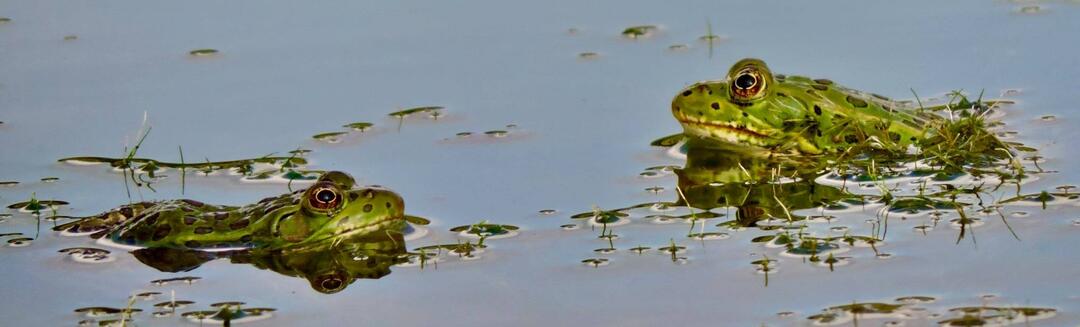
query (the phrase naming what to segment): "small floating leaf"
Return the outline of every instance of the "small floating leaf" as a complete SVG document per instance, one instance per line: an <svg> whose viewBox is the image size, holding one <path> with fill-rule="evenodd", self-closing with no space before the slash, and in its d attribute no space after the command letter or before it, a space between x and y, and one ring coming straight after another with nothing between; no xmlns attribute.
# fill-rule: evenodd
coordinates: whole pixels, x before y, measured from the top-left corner
<svg viewBox="0 0 1080 327"><path fill-rule="evenodd" d="M656 26L652 25L640 25L626 28L622 31L622 35L627 38L636 39L640 37L646 37L652 34L657 28Z"/></svg>
<svg viewBox="0 0 1080 327"><path fill-rule="evenodd" d="M215 49L196 49L198 50L193 50L189 52L190 55L195 56L209 56L217 54L219 51Z"/></svg>
<svg viewBox="0 0 1080 327"><path fill-rule="evenodd" d="M326 133L322 133L312 136L313 139L320 141L331 143L336 143L340 142L340 136L347 134L346 132L328 132Z"/></svg>
<svg viewBox="0 0 1080 327"><path fill-rule="evenodd" d="M373 126L373 124L368 122L355 122L343 126L343 127L355 130L361 132L363 132L369 129Z"/></svg>
<svg viewBox="0 0 1080 327"><path fill-rule="evenodd" d="M424 106L422 107L416 107L408 109L398 111L390 113L389 116L397 118L403 118L413 114L420 113L427 113L436 112L444 109L444 107L438 106Z"/></svg>

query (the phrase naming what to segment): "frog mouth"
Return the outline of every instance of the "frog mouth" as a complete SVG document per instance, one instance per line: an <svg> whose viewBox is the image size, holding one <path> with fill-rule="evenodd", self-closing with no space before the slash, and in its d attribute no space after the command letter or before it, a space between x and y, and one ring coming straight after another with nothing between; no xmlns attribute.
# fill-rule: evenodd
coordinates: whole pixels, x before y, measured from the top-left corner
<svg viewBox="0 0 1080 327"><path fill-rule="evenodd" d="M677 119L690 132L703 136L715 137L733 143L748 143L756 145L764 145L765 141L769 135L744 124L738 124L730 122L712 121L707 121L703 119L682 116L678 116Z"/></svg>
<svg viewBox="0 0 1080 327"><path fill-rule="evenodd" d="M396 215L394 216L387 216L370 222L341 229L330 235L329 238L345 238L353 236L368 234L374 232L387 229L394 226L398 222L404 221L404 215Z"/></svg>

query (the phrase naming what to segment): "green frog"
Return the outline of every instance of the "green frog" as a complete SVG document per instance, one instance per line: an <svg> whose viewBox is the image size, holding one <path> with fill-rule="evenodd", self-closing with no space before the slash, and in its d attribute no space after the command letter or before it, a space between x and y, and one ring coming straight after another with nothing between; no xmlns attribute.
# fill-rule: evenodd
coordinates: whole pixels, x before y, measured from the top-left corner
<svg viewBox="0 0 1080 327"><path fill-rule="evenodd" d="M212 205L189 199L138 203L125 205L95 216L87 217L53 228L68 234L87 234L96 239L106 238L118 244L151 248L158 247L190 249L235 248L294 249L371 233L401 233L406 229L403 198L391 191L380 187L366 187L354 188L355 180L344 172L332 171L324 174L310 187L287 194L263 199L257 203L243 206Z"/></svg>
<svg viewBox="0 0 1080 327"><path fill-rule="evenodd" d="M871 144L879 148L904 150L927 137L930 123L943 118L931 113L944 107L919 108L909 102L897 102L876 94L862 92L840 86L830 80L775 74L759 59L748 58L739 61L732 66L724 80L698 82L682 90L672 101L671 110L684 129L684 134L749 149L765 149L775 153L817 154L842 151L858 144Z"/></svg>

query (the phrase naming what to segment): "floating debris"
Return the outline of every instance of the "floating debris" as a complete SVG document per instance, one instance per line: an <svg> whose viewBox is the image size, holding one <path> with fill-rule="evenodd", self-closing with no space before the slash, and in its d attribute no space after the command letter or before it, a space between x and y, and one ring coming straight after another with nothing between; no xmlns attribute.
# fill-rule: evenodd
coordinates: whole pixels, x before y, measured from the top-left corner
<svg viewBox="0 0 1080 327"><path fill-rule="evenodd" d="M201 277L187 276L179 277L163 279L154 280L150 282L152 284L156 286L163 286L171 284L176 283L194 284L201 279Z"/></svg>
<svg viewBox="0 0 1080 327"><path fill-rule="evenodd" d="M605 266L609 264L610 263L609 259L605 258L591 258L580 261L584 264L592 267L597 268L601 266Z"/></svg>
<svg viewBox="0 0 1080 327"><path fill-rule="evenodd" d="M68 202L59 200L42 200L30 199L32 200L12 204L6 207L9 209L19 210L23 212L38 212L42 210L54 208L61 206L68 205Z"/></svg>
<svg viewBox="0 0 1080 327"><path fill-rule="evenodd" d="M189 52L190 55L193 56L199 57L204 56L210 56L218 54L219 51L215 49L197 49Z"/></svg>
<svg viewBox="0 0 1080 327"><path fill-rule="evenodd" d="M111 256L108 250L90 247L74 247L72 248L67 248L59 250L58 252L67 255L67 257L76 262L83 263L103 263L115 261L115 257Z"/></svg>
<svg viewBox="0 0 1080 327"><path fill-rule="evenodd" d="M692 233L686 236L690 238L698 240L719 240L726 239L730 238L730 235L726 233L716 232L706 232L704 233Z"/></svg>
<svg viewBox="0 0 1080 327"><path fill-rule="evenodd" d="M0 181L0 187L11 187L16 186L20 183L16 181Z"/></svg>
<svg viewBox="0 0 1080 327"><path fill-rule="evenodd" d="M13 238L6 241L7 245L10 247L25 247L31 245L32 241L34 240L33 238L25 237L19 237L17 238Z"/></svg>
<svg viewBox="0 0 1080 327"><path fill-rule="evenodd" d="M11 19L7 17L0 17L0 24L4 24L12 22L12 19Z"/></svg>
<svg viewBox="0 0 1080 327"><path fill-rule="evenodd" d="M590 60L599 58L599 53L593 52L581 52L576 56L580 59L586 60Z"/></svg>
<svg viewBox="0 0 1080 327"><path fill-rule="evenodd" d="M492 131L488 131L484 132L484 134L492 137L500 138L505 137L510 133L504 130L490 130Z"/></svg>
<svg viewBox="0 0 1080 327"><path fill-rule="evenodd" d="M610 247L606 248L602 248L596 249L593 251L599 254L611 254L616 252L618 250L617 249Z"/></svg>
<svg viewBox="0 0 1080 327"><path fill-rule="evenodd" d="M1019 9L1018 12L1022 14L1037 14L1041 12L1042 11L1039 5L1031 5L1029 6L1024 6Z"/></svg>
<svg viewBox="0 0 1080 327"><path fill-rule="evenodd" d="M150 301L154 299L157 296L163 294L159 292L143 292L135 295L136 298L146 301Z"/></svg>
<svg viewBox="0 0 1080 327"><path fill-rule="evenodd" d="M400 119L403 119L412 115L420 113L425 113L429 115L429 117L436 118L442 114L433 114L436 116L432 117L433 113L441 112L445 108L441 106L423 106L421 107L416 107L398 111L388 114L389 116Z"/></svg>
<svg viewBox="0 0 1080 327"><path fill-rule="evenodd" d="M904 297L900 297L894 300L894 301L905 304L922 304L935 302L937 298L926 296L906 296Z"/></svg>
<svg viewBox="0 0 1080 327"><path fill-rule="evenodd" d="M356 122L348 124L342 126L359 132L364 132L373 127L373 124L368 122Z"/></svg>
<svg viewBox="0 0 1080 327"><path fill-rule="evenodd" d="M313 139L324 142L331 143L341 143L341 136L346 135L346 132L329 132L317 134L312 136Z"/></svg>
<svg viewBox="0 0 1080 327"><path fill-rule="evenodd" d="M196 302L184 300L172 300L174 301L169 301L157 303L152 306L156 307L154 308L171 310L184 308L191 305Z"/></svg>
<svg viewBox="0 0 1080 327"><path fill-rule="evenodd" d="M580 226L576 224L564 224L559 227L563 230L576 230L580 228ZM1080 226L1080 221L1079 219L1075 225Z"/></svg>
<svg viewBox="0 0 1080 327"><path fill-rule="evenodd" d="M142 311L141 309L135 308L127 308L123 309L110 307L102 307L86 307L75 309L74 312L85 315L86 317L93 318L108 317L122 314L127 315L131 315Z"/></svg>
<svg viewBox="0 0 1080 327"><path fill-rule="evenodd" d="M538 211L538 213L542 215L553 215L557 213L557 211L553 209L543 209Z"/></svg>
<svg viewBox="0 0 1080 327"><path fill-rule="evenodd" d="M460 132L455 134L457 137L462 138L470 137L473 133L471 132Z"/></svg>
<svg viewBox="0 0 1080 327"><path fill-rule="evenodd" d="M658 27L654 25L639 25L626 28L622 31L621 35L628 38L633 39L648 37L655 33L657 31Z"/></svg>
<svg viewBox="0 0 1080 327"><path fill-rule="evenodd" d="M673 44L668 47L668 50L671 51L676 52L680 52L685 51L689 49L689 46L685 44Z"/></svg>
<svg viewBox="0 0 1080 327"><path fill-rule="evenodd" d="M57 177L44 177L40 179L40 181L46 183L50 183L54 182L59 181L59 178Z"/></svg>

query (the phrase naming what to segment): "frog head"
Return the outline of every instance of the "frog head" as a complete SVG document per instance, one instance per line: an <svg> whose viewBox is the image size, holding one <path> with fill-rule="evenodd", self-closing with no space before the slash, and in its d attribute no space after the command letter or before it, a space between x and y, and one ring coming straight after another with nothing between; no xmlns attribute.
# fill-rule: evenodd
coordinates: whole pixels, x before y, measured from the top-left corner
<svg viewBox="0 0 1080 327"><path fill-rule="evenodd" d="M389 190L374 186L354 188L355 182L352 177L342 172L333 171L325 174L314 184L302 193L290 214L286 213L279 218L272 227L272 231L277 237L277 243L286 246L317 244L329 240L337 240L377 233L401 233L404 226L404 203L400 196Z"/></svg>
<svg viewBox="0 0 1080 327"><path fill-rule="evenodd" d="M777 85L770 70L762 60L748 58L739 61L732 66L724 80L699 82L685 89L672 100L672 113L683 127L686 134L703 138L718 140L733 144L763 147L773 147L787 142L782 127L786 120L800 117L805 113L798 108L787 108L772 100L777 97Z"/></svg>

